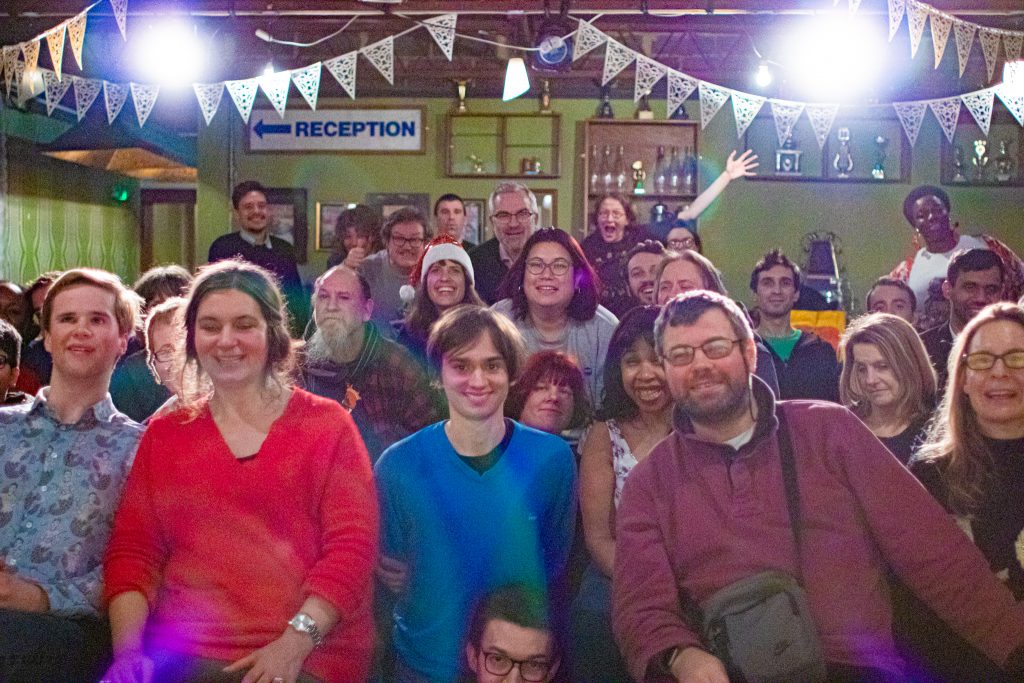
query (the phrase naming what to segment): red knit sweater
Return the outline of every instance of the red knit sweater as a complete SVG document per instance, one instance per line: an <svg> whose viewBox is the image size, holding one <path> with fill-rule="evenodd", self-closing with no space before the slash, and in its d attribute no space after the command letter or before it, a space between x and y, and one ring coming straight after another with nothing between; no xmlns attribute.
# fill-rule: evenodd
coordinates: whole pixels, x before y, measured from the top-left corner
<svg viewBox="0 0 1024 683"><path fill-rule="evenodd" d="M276 639L310 593L329 601L341 615L337 626L327 635L324 647L311 653L302 668L328 682L366 680L373 641L371 578L377 550L378 510L368 455L351 418L336 402L296 389L281 417L273 425L257 455L241 460L234 458L206 407L191 421L180 411L152 421L143 437L118 510L105 561L106 599L131 590L145 594L150 610L146 631L147 650L166 650L228 661L236 660Z"/></svg>

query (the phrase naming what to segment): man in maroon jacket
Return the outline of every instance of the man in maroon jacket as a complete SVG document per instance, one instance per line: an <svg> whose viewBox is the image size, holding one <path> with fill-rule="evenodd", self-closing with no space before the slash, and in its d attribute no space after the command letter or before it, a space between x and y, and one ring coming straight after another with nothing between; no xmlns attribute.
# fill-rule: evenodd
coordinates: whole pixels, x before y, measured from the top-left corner
<svg viewBox="0 0 1024 683"><path fill-rule="evenodd" d="M930 496L854 415L838 405L816 401L776 401L765 385L751 374L757 357L749 323L732 300L700 290L670 300L656 322L655 340L675 402L674 431L631 471L618 509L613 615L614 632L636 680L669 675L675 680L728 683L724 664L709 652L682 604L704 604L712 594L741 579L771 569L801 577L832 681L899 680L903 668L891 635L892 612L886 578L888 568L958 632L1001 667L1024 672L1024 608L996 578L976 548ZM789 519L777 438L778 412L784 412L794 450L802 523L800 567Z"/></svg>

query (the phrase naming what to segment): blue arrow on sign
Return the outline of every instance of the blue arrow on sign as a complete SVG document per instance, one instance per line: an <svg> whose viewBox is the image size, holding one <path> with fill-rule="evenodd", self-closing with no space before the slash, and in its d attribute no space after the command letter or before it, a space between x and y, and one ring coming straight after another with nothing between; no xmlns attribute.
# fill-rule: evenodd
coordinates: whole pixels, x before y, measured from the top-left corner
<svg viewBox="0 0 1024 683"><path fill-rule="evenodd" d="M265 124L261 118L254 127L254 130L261 140L265 134L291 134L292 127L291 124Z"/></svg>

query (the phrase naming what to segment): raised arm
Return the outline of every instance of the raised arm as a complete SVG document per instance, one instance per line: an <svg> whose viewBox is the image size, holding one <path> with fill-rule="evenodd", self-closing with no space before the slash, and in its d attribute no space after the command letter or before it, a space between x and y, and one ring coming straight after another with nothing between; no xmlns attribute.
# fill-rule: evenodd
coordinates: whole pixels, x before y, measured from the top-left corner
<svg viewBox="0 0 1024 683"><path fill-rule="evenodd" d="M678 220L695 220L718 196L732 180L742 177L756 176L755 170L758 166L757 156L749 149L737 158L735 149L732 151L727 159L725 169L711 184L706 190L696 197L695 201L676 215Z"/></svg>
<svg viewBox="0 0 1024 683"><path fill-rule="evenodd" d="M615 554L614 519L614 500L615 477L611 457L611 441L606 423L598 422L589 430L581 449L580 474L580 501L586 545L594 563L601 572L608 576L612 575Z"/></svg>

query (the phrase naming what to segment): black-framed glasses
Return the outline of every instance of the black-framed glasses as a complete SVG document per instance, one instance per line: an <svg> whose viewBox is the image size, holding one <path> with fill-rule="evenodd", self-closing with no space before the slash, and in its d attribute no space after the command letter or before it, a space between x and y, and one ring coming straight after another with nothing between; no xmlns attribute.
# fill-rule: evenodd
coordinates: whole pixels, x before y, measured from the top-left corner
<svg viewBox="0 0 1024 683"><path fill-rule="evenodd" d="M161 348L161 349L152 353L152 356L155 361L161 363L169 363L174 359L175 353L175 349L171 348Z"/></svg>
<svg viewBox="0 0 1024 683"><path fill-rule="evenodd" d="M1001 360L1006 368L1015 370L1024 369L1024 350L1015 349L1002 354L993 354L989 352L982 351L966 354L962 358L969 369L977 371L983 371L991 369L995 365L996 361Z"/></svg>
<svg viewBox="0 0 1024 683"><path fill-rule="evenodd" d="M677 250L693 249L696 245L696 240L692 237L683 237L685 238L669 239L666 244L671 248Z"/></svg>
<svg viewBox="0 0 1024 683"><path fill-rule="evenodd" d="M523 209L515 213L512 213L504 211L498 212L491 217L496 223L504 225L510 223L514 217L518 223L524 223L531 219L534 215L532 211L528 209Z"/></svg>
<svg viewBox="0 0 1024 683"><path fill-rule="evenodd" d="M565 259L560 258L547 262L539 258L530 258L525 264L527 272L533 275L538 276L542 274L545 270L549 270L555 276L563 276L571 270L572 266L571 262Z"/></svg>
<svg viewBox="0 0 1024 683"><path fill-rule="evenodd" d="M519 667L520 676L523 680L531 682L540 682L545 680L552 666L550 662L542 660L515 660L502 653L494 652L484 652L484 664L487 671L493 675L500 676L507 676L515 666Z"/></svg>
<svg viewBox="0 0 1024 683"><path fill-rule="evenodd" d="M674 347L664 356L664 360L674 367L683 367L692 363L695 357L697 349L701 350L708 359L716 360L724 358L730 354L734 345L743 340L737 339L732 340L721 338L712 339L697 347L683 345Z"/></svg>
<svg viewBox="0 0 1024 683"><path fill-rule="evenodd" d="M396 235L392 235L390 239L399 248L406 246L417 248L422 247L426 239L418 237L414 238L404 237Z"/></svg>

